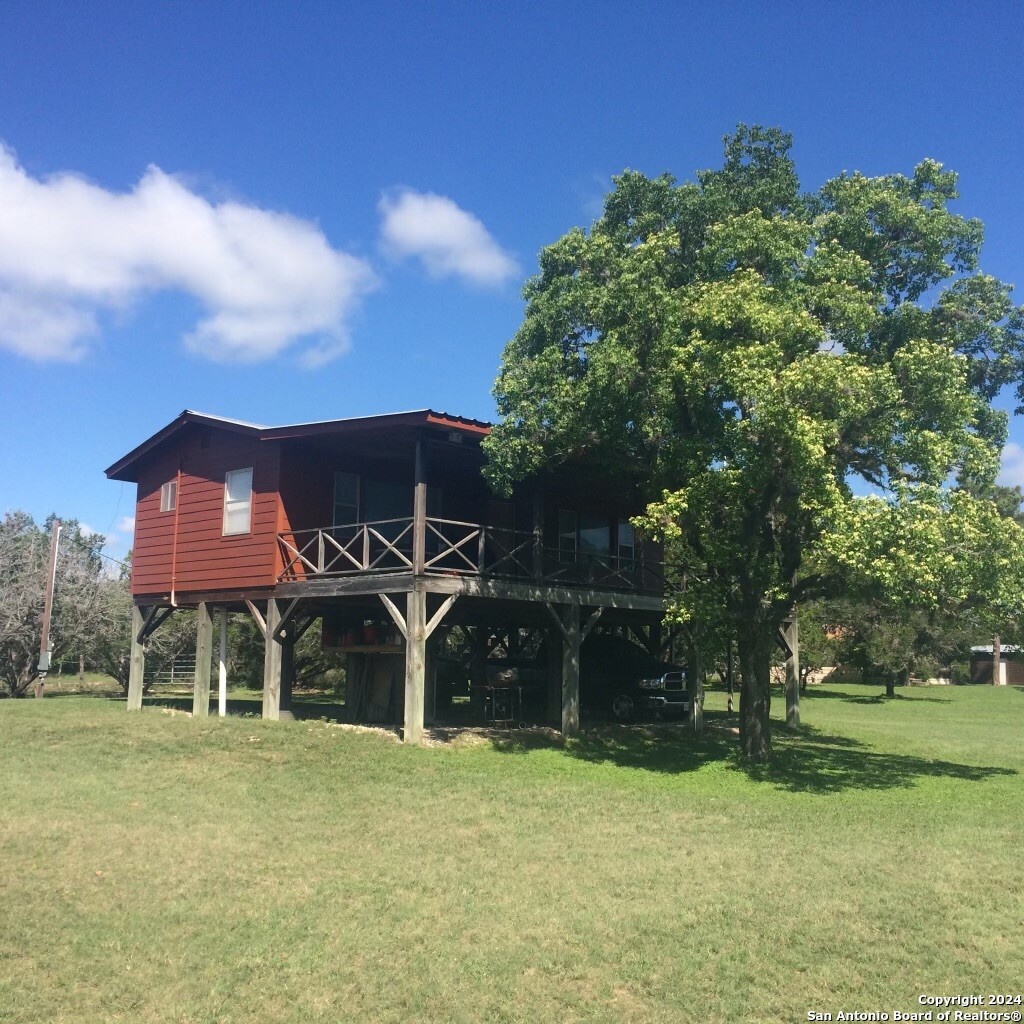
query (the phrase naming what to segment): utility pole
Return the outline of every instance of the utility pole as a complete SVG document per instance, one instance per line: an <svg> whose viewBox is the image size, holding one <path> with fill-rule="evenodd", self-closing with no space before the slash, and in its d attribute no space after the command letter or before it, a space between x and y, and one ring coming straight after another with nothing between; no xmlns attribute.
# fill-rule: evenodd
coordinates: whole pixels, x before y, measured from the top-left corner
<svg viewBox="0 0 1024 1024"><path fill-rule="evenodd" d="M44 607L37 680L35 684L35 698L42 698L46 675L49 670L52 647L50 640L50 631L59 539L62 525L59 519L54 519L51 525L51 532L48 571L44 596Z"/></svg>

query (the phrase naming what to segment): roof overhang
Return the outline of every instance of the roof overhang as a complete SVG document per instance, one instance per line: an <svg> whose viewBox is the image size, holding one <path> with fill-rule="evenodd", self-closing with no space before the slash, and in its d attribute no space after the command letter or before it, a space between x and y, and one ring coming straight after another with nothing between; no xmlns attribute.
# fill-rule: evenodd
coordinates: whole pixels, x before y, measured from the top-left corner
<svg viewBox="0 0 1024 1024"><path fill-rule="evenodd" d="M391 431L396 428L425 429L453 432L477 441L489 434L491 426L488 422L427 409L388 414L303 423L274 427L268 427L186 409L178 417L107 468L104 472L109 479L137 482L141 466L157 448L191 425L205 426L248 435L260 441L296 440L366 434L375 431Z"/></svg>

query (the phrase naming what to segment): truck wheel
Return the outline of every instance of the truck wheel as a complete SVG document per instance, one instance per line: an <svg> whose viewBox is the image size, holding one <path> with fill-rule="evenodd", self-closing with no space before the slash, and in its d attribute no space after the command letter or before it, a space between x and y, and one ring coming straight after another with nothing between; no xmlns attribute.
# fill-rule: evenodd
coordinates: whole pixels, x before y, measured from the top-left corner
<svg viewBox="0 0 1024 1024"><path fill-rule="evenodd" d="M612 711L615 718L621 722L629 721L633 718L635 710L635 706L633 698L627 694L619 694L614 697L612 701Z"/></svg>

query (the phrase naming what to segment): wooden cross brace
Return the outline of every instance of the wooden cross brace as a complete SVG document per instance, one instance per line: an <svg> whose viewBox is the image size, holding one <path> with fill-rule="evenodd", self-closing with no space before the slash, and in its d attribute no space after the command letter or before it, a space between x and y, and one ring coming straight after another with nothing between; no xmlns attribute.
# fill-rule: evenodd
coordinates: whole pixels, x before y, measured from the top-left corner
<svg viewBox="0 0 1024 1024"><path fill-rule="evenodd" d="M553 604L546 602L545 606L566 642L571 642L570 634L560 615ZM582 643L588 636L600 618L604 609L599 606L592 613L582 628L579 635L579 642Z"/></svg>
<svg viewBox="0 0 1024 1024"><path fill-rule="evenodd" d="M443 619L457 599L459 594L452 594L444 600L425 626L424 640L428 639ZM382 593L378 595L405 640L408 641L408 629L405 617L388 595Z"/></svg>
<svg viewBox="0 0 1024 1024"><path fill-rule="evenodd" d="M144 643L174 611L173 606L164 607L152 606L143 613L143 624L136 637L136 642L140 644Z"/></svg>

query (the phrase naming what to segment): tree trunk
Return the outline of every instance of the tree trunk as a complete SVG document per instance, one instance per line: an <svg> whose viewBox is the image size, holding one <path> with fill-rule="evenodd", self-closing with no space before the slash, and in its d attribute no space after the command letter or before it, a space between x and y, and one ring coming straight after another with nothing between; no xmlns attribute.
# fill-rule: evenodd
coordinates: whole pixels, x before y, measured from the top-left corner
<svg viewBox="0 0 1024 1024"><path fill-rule="evenodd" d="M771 755L770 712L771 695L770 680L771 647L778 626L755 622L743 624L738 633L738 648L741 674L740 725L740 738L742 754L749 760L762 763L768 761Z"/></svg>
<svg viewBox="0 0 1024 1024"><path fill-rule="evenodd" d="M891 698L895 697L896 673L890 671L886 673L886 697Z"/></svg>
<svg viewBox="0 0 1024 1024"><path fill-rule="evenodd" d="M1001 681L1001 643L1000 638L997 634L993 639L992 676L992 685L1000 685Z"/></svg>

